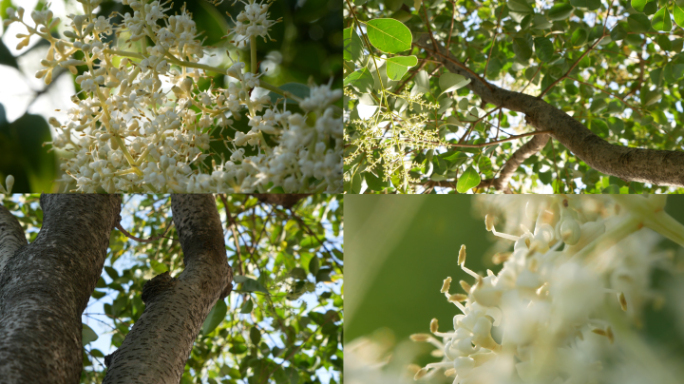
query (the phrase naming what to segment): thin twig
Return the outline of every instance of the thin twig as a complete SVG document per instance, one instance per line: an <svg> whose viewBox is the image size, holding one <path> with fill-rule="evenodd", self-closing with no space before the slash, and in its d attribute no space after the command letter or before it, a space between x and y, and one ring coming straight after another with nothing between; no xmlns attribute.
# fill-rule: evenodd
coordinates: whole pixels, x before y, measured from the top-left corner
<svg viewBox="0 0 684 384"><path fill-rule="evenodd" d="M138 242L149 243L156 241L162 238L166 238L165 236L170 228L174 225L172 220L166 227L166 228L162 234L148 239L144 239L134 236L128 232L122 227L120 223L116 223L116 228L120 230L124 235L131 239L138 241Z"/></svg>
<svg viewBox="0 0 684 384"><path fill-rule="evenodd" d="M542 92L537 98L541 99L542 97L558 83L569 75L575 68L584 57L602 41L605 36L609 36L604 33L601 37L598 38L596 42L581 55L572 65L565 74L551 84L544 90Z"/></svg>
<svg viewBox="0 0 684 384"><path fill-rule="evenodd" d="M491 85L477 74L463 64L457 60L453 59L449 56L445 55L438 51L430 50L429 48L414 44L416 46L427 51L429 53L434 55L438 55L451 62L457 66L461 68L477 79L485 85L489 89L493 91L493 89Z"/></svg>
<svg viewBox="0 0 684 384"><path fill-rule="evenodd" d="M224 205L224 207L228 221L228 225L232 232L235 245L236 249L236 253L238 260L238 266L237 271L239 275L244 275L243 270L241 252L239 242L239 236L236 230L236 223L231 213L229 208L227 199L225 195L221 194L219 196Z"/></svg>

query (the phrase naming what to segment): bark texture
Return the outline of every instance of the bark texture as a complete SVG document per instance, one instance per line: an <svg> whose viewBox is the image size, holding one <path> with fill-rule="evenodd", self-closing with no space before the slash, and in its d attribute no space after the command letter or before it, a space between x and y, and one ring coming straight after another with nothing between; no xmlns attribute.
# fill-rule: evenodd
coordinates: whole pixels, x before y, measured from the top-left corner
<svg viewBox="0 0 684 384"><path fill-rule="evenodd" d="M0 239L0 253L4 255L10 253L0 274L0 382L16 384L52 383L59 384L79 383L82 367L82 326L81 317L103 268L111 231L119 220L121 197L114 195L42 195L40 201L44 216L43 224L35 241L29 245L17 247L20 242L18 223L7 225L6 210L0 216L5 224ZM6 235L5 228L10 228L12 235Z"/></svg>
<svg viewBox="0 0 684 384"><path fill-rule="evenodd" d="M498 190L502 190L507 193L511 193L508 184L511 178L520 165L527 159L540 151L545 146L549 139L549 136L545 134L541 134L536 136L521 147L509 158L497 177L493 179L483 180L478 187L481 188L485 188L491 186Z"/></svg>
<svg viewBox="0 0 684 384"><path fill-rule="evenodd" d="M518 92L509 91L487 82L470 71L464 69L464 65L441 44L433 45L429 35L425 34L418 39L416 45L430 53L450 71L471 79L469 89L482 98L485 102L511 110L525 114L527 122L538 130L552 130L552 136L567 148L576 156L593 168L606 174L615 176L627 181L646 182L654 185L684 187L684 151L658 150L626 147L609 143L592 132L578 121L561 110L536 97Z"/></svg>
<svg viewBox="0 0 684 384"><path fill-rule="evenodd" d="M0 275L2 275L2 270L11 256L21 247L28 244L23 230L18 221L4 206L0 205Z"/></svg>
<svg viewBox="0 0 684 384"><path fill-rule="evenodd" d="M143 292L146 308L125 339L120 348L107 358L108 369L103 384L129 384L140 383L151 384L162 383L175 384L179 383L187 360L205 319L217 300L226 296L232 287L232 271L227 260L222 226L213 195L172 195L172 208L173 218L182 248L185 266L184 271L175 278L166 273L157 276L146 283Z"/></svg>

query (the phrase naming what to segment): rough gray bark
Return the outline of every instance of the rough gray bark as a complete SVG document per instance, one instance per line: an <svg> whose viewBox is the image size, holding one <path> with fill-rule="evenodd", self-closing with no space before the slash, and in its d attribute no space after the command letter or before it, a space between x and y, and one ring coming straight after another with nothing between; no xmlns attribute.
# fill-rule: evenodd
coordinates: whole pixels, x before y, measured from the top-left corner
<svg viewBox="0 0 684 384"><path fill-rule="evenodd" d="M17 222L7 218L9 212L0 206L0 218L2 230L0 236L0 252L5 266L0 272L0 382L16 384L53 383L57 384L78 383L82 369L82 326L81 317L103 268L111 231L119 220L121 197L114 195L62 195L42 195L40 201L44 216L43 224L35 241L29 245L21 246L23 234Z"/></svg>
<svg viewBox="0 0 684 384"><path fill-rule="evenodd" d="M552 136L567 148L576 156L593 168L606 174L616 176L626 181L647 182L655 185L684 187L684 151L657 150L626 147L609 143L592 132L577 120L539 98L529 95L500 88L465 70L463 64L444 47L438 43L435 51L429 35L425 34L415 44L433 55L435 59L441 61L448 70L470 79L469 89L482 98L485 102L511 110L525 114L527 122L538 130L552 130Z"/></svg>
<svg viewBox="0 0 684 384"><path fill-rule="evenodd" d="M17 220L4 206L0 205L0 275L9 258L22 246L28 244L22 228Z"/></svg>
<svg viewBox="0 0 684 384"><path fill-rule="evenodd" d="M108 371L102 384L132 384L179 383L194 342L206 317L216 302L226 296L232 287L232 268L228 265L225 249L223 230L213 195L172 195L172 206L173 218L183 251L185 270L177 276L172 278L168 273L161 274L146 283L143 292L146 308L125 339L120 348L107 358Z"/></svg>

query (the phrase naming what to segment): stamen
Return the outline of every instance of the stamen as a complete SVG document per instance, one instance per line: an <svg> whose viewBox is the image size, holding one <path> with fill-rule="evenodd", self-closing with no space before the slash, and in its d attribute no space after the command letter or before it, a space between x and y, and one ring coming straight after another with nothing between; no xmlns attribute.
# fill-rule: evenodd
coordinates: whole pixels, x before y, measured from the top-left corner
<svg viewBox="0 0 684 384"><path fill-rule="evenodd" d="M466 260L466 246L463 244L460 249L459 251L458 262L459 265L463 266Z"/></svg>
<svg viewBox="0 0 684 384"><path fill-rule="evenodd" d="M472 287L471 286L471 285L464 280L460 280L459 283L460 285L464 290L465 291L469 293Z"/></svg>
<svg viewBox="0 0 684 384"><path fill-rule="evenodd" d="M462 294L456 293L458 294L454 294L448 297L448 301L453 302L462 302L467 300L468 298L468 296L464 294Z"/></svg>
<svg viewBox="0 0 684 384"><path fill-rule="evenodd" d="M433 334L437 332L438 332L438 320L435 318L434 317L431 321L430 326L430 330Z"/></svg>
<svg viewBox="0 0 684 384"><path fill-rule="evenodd" d="M428 372L430 370L426 367L421 369L414 375L414 380L418 380L425 376Z"/></svg>
<svg viewBox="0 0 684 384"><path fill-rule="evenodd" d="M625 296L623 292L620 292L618 295L618 300L620 304L622 310L626 312L627 310L627 302Z"/></svg>
<svg viewBox="0 0 684 384"><path fill-rule="evenodd" d="M450 288L450 286L452 279L451 277L447 277L444 281L442 287L440 291L442 293L448 293Z"/></svg>

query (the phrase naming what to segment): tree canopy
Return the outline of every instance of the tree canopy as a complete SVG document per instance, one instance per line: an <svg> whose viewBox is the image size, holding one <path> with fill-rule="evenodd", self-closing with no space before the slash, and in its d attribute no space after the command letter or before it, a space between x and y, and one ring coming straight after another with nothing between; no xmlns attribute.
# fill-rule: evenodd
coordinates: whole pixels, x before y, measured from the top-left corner
<svg viewBox="0 0 684 384"><path fill-rule="evenodd" d="M684 156L682 140L684 77L684 1L631 0L507 1L448 0L345 0L345 105L350 111L346 121L345 190L356 192L475 192L632 193L681 192L684 185Z"/></svg>
<svg viewBox="0 0 684 384"><path fill-rule="evenodd" d="M290 200L279 196L219 195L217 204L224 230L227 254L235 276L233 293L217 303L208 316L185 367L182 383L288 383L342 383L342 297L343 291L342 200L319 195ZM144 309L142 294L145 282L167 271L173 276L183 269L183 258L175 228L171 223L171 203L168 195L126 195L123 203L121 229L112 232L103 273L83 315L84 368L80 383L100 383L105 375L105 355L119 346ZM3 198L2 203L19 221L32 242L37 236L43 218L37 195L15 195Z"/></svg>

